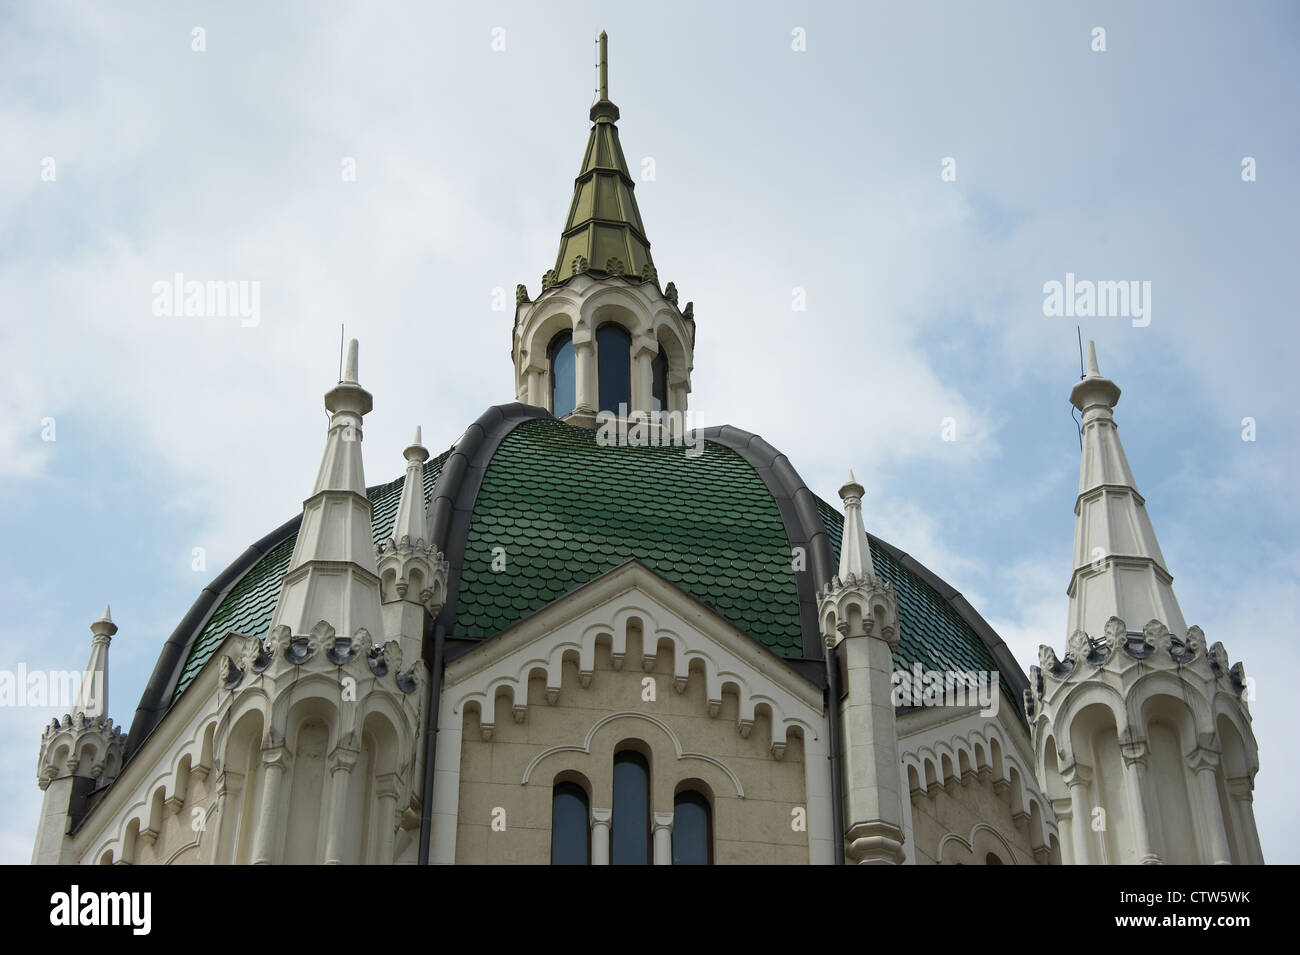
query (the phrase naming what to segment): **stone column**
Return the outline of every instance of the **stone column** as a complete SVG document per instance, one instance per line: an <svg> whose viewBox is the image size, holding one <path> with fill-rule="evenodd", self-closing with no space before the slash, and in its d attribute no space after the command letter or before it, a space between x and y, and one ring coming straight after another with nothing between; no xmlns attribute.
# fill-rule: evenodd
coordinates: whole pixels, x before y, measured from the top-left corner
<svg viewBox="0 0 1300 955"><path fill-rule="evenodd" d="M547 380L542 368L530 368L524 372L528 386L524 400L538 408L545 408L550 404L549 395L545 394L545 389L541 384Z"/></svg>
<svg viewBox="0 0 1300 955"><path fill-rule="evenodd" d="M1150 838L1145 795L1146 787L1145 783L1146 747L1145 741L1140 740L1123 744L1121 748L1130 813L1133 820L1133 833L1139 864L1157 864L1161 861L1153 850Z"/></svg>
<svg viewBox="0 0 1300 955"><path fill-rule="evenodd" d="M1204 747L1200 747L1190 755L1188 762L1198 781L1202 831L1207 837L1209 858L1202 861L1218 865L1231 865L1231 858L1217 789L1216 774L1220 755Z"/></svg>
<svg viewBox="0 0 1300 955"><path fill-rule="evenodd" d="M652 404L652 389L653 377L652 362L657 353L657 348L653 348L648 344L639 342L633 344L630 393L631 411L649 412Z"/></svg>
<svg viewBox="0 0 1300 955"><path fill-rule="evenodd" d="M387 773L376 776L377 828L374 864L387 865L393 864L394 858L395 835L398 823L397 812L398 795L396 774Z"/></svg>
<svg viewBox="0 0 1300 955"><path fill-rule="evenodd" d="M575 356L575 410L597 411L599 399L594 342L589 338L580 341L575 338L574 342Z"/></svg>
<svg viewBox="0 0 1300 955"><path fill-rule="evenodd" d="M892 691L892 651L888 642L878 634L851 633L847 623L841 625L849 693L841 703L846 808L849 814L845 853L852 864L899 864L905 860L903 802Z"/></svg>
<svg viewBox="0 0 1300 955"><path fill-rule="evenodd" d="M669 410L679 412L684 416L688 406L689 381L684 377L675 381L671 373L668 385Z"/></svg>
<svg viewBox="0 0 1300 955"><path fill-rule="evenodd" d="M1091 840L1089 823L1090 819L1088 788L1089 779L1086 768L1075 763L1062 769L1062 775L1069 789L1071 809L1071 841L1073 852L1072 864L1081 865L1091 864Z"/></svg>
<svg viewBox="0 0 1300 955"><path fill-rule="evenodd" d="M1236 817L1239 849L1243 857L1242 862L1249 864L1264 864L1253 812L1252 782L1247 775L1226 780L1226 786Z"/></svg>
<svg viewBox="0 0 1300 955"><path fill-rule="evenodd" d="M284 777L287 773L289 758L287 750L281 743L265 748L261 751L263 766L263 783L256 827L253 835L252 864L273 864L275 860L277 842L283 831L283 817L280 811L280 794Z"/></svg>
<svg viewBox="0 0 1300 955"><path fill-rule="evenodd" d="M37 782L44 791L41 814L31 860L33 865L52 865L62 863L64 846L68 824L68 813L73 785L73 778L70 774L54 778L41 777ZM98 859L90 860L97 863Z"/></svg>
<svg viewBox="0 0 1300 955"><path fill-rule="evenodd" d="M672 830L674 818L674 812L654 812L653 817L653 865L672 865L673 861L672 842Z"/></svg>
<svg viewBox="0 0 1300 955"><path fill-rule="evenodd" d="M591 865L610 865L610 829L612 818L612 809L591 809Z"/></svg>
<svg viewBox="0 0 1300 955"><path fill-rule="evenodd" d="M212 809L202 819L202 824L206 827L209 818L215 815L218 827L217 852L212 861L218 864L236 864L238 860L238 850L243 813L239 800L245 781L243 774L223 769L218 775L215 782L216 798Z"/></svg>
<svg viewBox="0 0 1300 955"><path fill-rule="evenodd" d="M331 788L325 852L325 864L330 865L344 864L349 820L348 805L348 793L352 771L359 758L359 751L338 746L331 755L330 780Z"/></svg>
<svg viewBox="0 0 1300 955"><path fill-rule="evenodd" d="M1058 846L1062 864L1070 864L1074 857L1070 822L1072 818L1071 811L1071 800L1066 797L1062 798L1049 799L1050 804L1057 821Z"/></svg>

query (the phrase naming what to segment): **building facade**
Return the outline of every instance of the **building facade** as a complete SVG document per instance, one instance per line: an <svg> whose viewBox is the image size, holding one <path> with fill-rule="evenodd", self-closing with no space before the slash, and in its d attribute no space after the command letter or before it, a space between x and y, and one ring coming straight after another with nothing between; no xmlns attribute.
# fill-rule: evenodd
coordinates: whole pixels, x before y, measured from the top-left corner
<svg viewBox="0 0 1300 955"><path fill-rule="evenodd" d="M602 35L601 90L558 254L535 299L520 284L511 341L516 401L487 409L446 452L431 457L418 428L395 481L367 487L361 446L373 396L361 385L357 342L349 344L343 376L324 396L331 419L313 489L300 514L255 543L205 589L165 645L127 733L108 718L109 609L94 623L85 683L99 688L43 734L37 770L44 801L32 859L35 863L860 864L1262 863L1250 804L1258 762L1243 667L1184 620L1111 415L1120 390L1099 372L1095 352L1070 397L1084 417L1069 635L1063 659L1046 647L1027 678L997 634L951 585L864 527L861 486L850 472L834 504L817 499L780 451L736 426L693 429L687 416L695 351L695 308L656 272L608 93Z"/></svg>

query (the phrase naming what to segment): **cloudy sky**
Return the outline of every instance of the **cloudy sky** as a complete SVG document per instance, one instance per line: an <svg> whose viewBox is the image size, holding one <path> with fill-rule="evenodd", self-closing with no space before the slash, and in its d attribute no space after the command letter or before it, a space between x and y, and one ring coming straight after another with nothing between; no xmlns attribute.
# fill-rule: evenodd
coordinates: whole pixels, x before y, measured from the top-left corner
<svg viewBox="0 0 1300 955"><path fill-rule="evenodd" d="M867 525L963 590L1029 667L1043 642L1063 653L1079 447L1066 396L1080 369L1074 319L1043 315L1043 283L1066 278L1151 282L1149 325L1118 316L1077 320L1124 393L1115 415L1187 617L1254 675L1261 764L1254 801L1266 860L1300 862L1295 817L1295 621L1300 620L1295 219L1300 206L1300 16L1294 3L934 4L385 4L8 4L0 16L0 593L0 668L79 669L89 649L88 623L113 603L111 713L126 726L162 644L203 586L249 543L297 512L311 488L325 434L321 396L337 376L339 325L361 340L361 381L376 395L364 449L369 483L397 478L413 426L440 452L488 405L513 400L509 314L493 303L552 266L587 134L596 33L610 31L610 88L659 273L695 303L699 326L692 399L700 424L732 423L764 435L830 501L849 466L867 487ZM34 782L40 730L55 710L0 707L0 862L29 860L41 793ZM183 276L260 283L260 320L155 316L153 285Z"/></svg>

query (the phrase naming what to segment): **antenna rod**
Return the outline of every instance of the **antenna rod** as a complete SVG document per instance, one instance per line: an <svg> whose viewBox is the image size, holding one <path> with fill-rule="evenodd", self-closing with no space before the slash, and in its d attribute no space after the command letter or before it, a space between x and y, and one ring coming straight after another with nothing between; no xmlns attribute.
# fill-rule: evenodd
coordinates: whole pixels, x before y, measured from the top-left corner
<svg viewBox="0 0 1300 955"><path fill-rule="evenodd" d="M341 383L343 379L344 336L344 324L340 323L340 340L339 363L339 372L338 379Z"/></svg>
<svg viewBox="0 0 1300 955"><path fill-rule="evenodd" d="M1078 338L1078 342L1080 365L1080 377L1082 380L1085 376L1083 352L1081 340L1081 327L1076 324L1076 331Z"/></svg>

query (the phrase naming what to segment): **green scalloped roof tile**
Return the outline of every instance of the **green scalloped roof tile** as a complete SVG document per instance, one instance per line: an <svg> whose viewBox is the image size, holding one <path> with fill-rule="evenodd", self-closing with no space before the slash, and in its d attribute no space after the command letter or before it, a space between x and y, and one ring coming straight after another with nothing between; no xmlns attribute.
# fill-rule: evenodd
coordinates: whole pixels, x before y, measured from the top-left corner
<svg viewBox="0 0 1300 955"><path fill-rule="evenodd" d="M783 656L802 652L795 576L788 571L790 547L778 509L758 474L732 449L706 441L704 454L691 459L682 448L599 447L594 431L538 418L520 425L501 443L484 477L470 530L499 529L512 572L534 583L528 591L519 590L509 609L500 606L489 589L468 573L463 577L457 606L458 634L487 638L517 622L568 591L635 557ZM531 516L497 525L496 517L513 511ZM749 573L744 588L736 587L736 569ZM773 628L766 617L781 621Z"/></svg>

